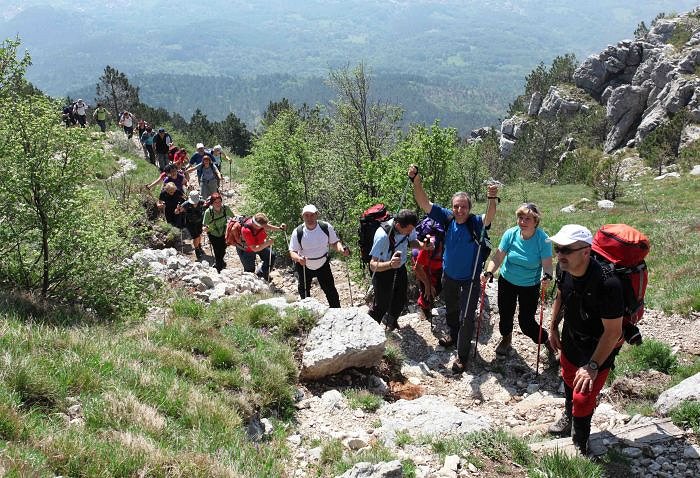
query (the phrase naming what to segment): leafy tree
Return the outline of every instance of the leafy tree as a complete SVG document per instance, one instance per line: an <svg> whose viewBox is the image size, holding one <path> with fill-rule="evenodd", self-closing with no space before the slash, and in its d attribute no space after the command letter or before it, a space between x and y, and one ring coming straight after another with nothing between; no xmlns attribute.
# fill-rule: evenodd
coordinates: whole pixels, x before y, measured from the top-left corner
<svg viewBox="0 0 700 478"><path fill-rule="evenodd" d="M589 183L597 194L604 199L615 200L623 195L622 182L622 164L620 155L607 156L601 152L598 160L594 166L592 174L590 178Z"/></svg>
<svg viewBox="0 0 700 478"><path fill-rule="evenodd" d="M290 101L286 98L283 98L279 101L270 101L266 109L263 114L263 117L261 123L262 128L265 129L275 122L275 120L280 113L284 111L290 111L294 108Z"/></svg>
<svg viewBox="0 0 700 478"><path fill-rule="evenodd" d="M108 314L138 306L136 282L131 268L122 264L122 259L134 249L129 240L132 230L129 216L104 199L100 193L86 188L94 162L86 147L87 138L81 130L63 128L55 119L59 104L42 96L31 96L7 105L13 121L0 121L0 166L4 172L0 179L0 199L5 206L1 214L0 239L4 260L0 266L0 282L29 291L37 291L44 297L80 302L102 313Z"/></svg>
<svg viewBox="0 0 700 478"><path fill-rule="evenodd" d="M126 75L109 65L105 67L103 74L96 85L96 101L101 103L110 110L113 118L118 118L120 113L126 110L131 111L140 104L139 95L139 88L131 85Z"/></svg>
<svg viewBox="0 0 700 478"><path fill-rule="evenodd" d="M365 71L365 65L361 63L353 69L345 68L331 71L328 82L336 91L338 95L333 104L335 110L331 116L334 139L331 145L350 175L348 184L357 184L362 192L368 197L378 197L382 176L370 165L376 162L389 151L395 141L402 112L400 108L380 100L373 100L371 96L371 81Z"/></svg>
<svg viewBox="0 0 700 478"><path fill-rule="evenodd" d="M9 101L15 96L27 93L28 85L24 76L27 67L31 65L31 58L28 52L25 52L19 60L17 50L20 44L20 40L18 38L14 40L8 39L0 43L0 101L4 102ZM5 114L5 108L0 108L0 115Z"/></svg>

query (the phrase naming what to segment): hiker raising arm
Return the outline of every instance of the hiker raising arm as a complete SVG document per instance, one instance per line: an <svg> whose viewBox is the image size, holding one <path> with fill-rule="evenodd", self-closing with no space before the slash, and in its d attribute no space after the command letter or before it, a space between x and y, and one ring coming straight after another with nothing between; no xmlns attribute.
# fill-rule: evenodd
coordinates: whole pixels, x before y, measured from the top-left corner
<svg viewBox="0 0 700 478"><path fill-rule="evenodd" d="M433 205L429 199L422 185L421 177L418 172L417 166L411 165L408 170L408 175L413 183L414 191L414 197L419 207L426 213L430 213Z"/></svg>

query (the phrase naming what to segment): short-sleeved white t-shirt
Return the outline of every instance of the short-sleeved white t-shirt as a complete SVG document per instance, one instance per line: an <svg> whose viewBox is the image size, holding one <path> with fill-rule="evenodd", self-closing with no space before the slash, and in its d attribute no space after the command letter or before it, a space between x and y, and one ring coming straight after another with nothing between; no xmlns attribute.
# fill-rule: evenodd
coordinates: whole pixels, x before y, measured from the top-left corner
<svg viewBox="0 0 700 478"><path fill-rule="evenodd" d="M316 270L323 266L326 262L329 248L329 244L334 244L340 240L331 224L328 223L328 237L318 224L311 230L307 229L306 225L302 226L303 233L300 245L297 239L296 227L292 232L289 246L289 250L307 258L306 267L311 270Z"/></svg>

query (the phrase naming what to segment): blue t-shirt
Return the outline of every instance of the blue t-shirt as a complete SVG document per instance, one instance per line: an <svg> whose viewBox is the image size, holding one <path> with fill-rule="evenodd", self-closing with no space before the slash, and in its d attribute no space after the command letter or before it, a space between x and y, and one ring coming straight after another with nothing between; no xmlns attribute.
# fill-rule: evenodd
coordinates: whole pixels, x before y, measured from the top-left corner
<svg viewBox="0 0 700 478"><path fill-rule="evenodd" d="M500 274L509 282L518 286L533 286L540 282L542 267L542 259L552 258L552 244L545 241L549 237L541 228L536 228L535 232L531 238L524 240L521 235L519 226L515 226L504 232L499 245L499 250L504 251L506 255L500 269Z"/></svg>
<svg viewBox="0 0 700 478"><path fill-rule="evenodd" d="M478 241L475 241L467 223L459 224L454 220L452 211L437 204L433 204L429 217L445 225L445 241L443 257L443 266L444 274L454 280L470 280L474 271L474 263L478 249ZM475 233L479 234L484 223L482 215L475 215L471 220ZM475 274L481 274L478 269ZM490 224L486 229L490 229Z"/></svg>
<svg viewBox="0 0 700 478"><path fill-rule="evenodd" d="M375 232L373 244L370 254L372 257L376 257L381 261L389 261L394 252L401 251L401 265L405 264L408 258L407 251L409 242L417 240L417 235L415 229L406 237L406 235L401 234L396 230L393 231L394 237L395 249L390 254L390 244L389 237L382 227L379 227ZM394 221L392 218L389 222L393 227Z"/></svg>

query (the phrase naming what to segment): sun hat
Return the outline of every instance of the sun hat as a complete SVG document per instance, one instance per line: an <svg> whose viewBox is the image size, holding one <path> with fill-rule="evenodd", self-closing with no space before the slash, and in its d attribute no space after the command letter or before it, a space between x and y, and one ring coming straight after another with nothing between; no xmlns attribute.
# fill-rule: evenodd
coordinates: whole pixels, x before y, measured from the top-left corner
<svg viewBox="0 0 700 478"><path fill-rule="evenodd" d="M592 244L592 235L589 229L583 226L575 224L567 224L561 228L559 232L553 236L547 239L547 242L551 242L563 246L569 245L579 241L584 242L588 244Z"/></svg>
<svg viewBox="0 0 700 478"><path fill-rule="evenodd" d="M196 149L204 148L204 144L200 142L201 143L197 143L196 145Z"/></svg>
<svg viewBox="0 0 700 478"><path fill-rule="evenodd" d="M214 146L213 150L222 150L222 146L221 145L218 145Z"/></svg>
<svg viewBox="0 0 700 478"><path fill-rule="evenodd" d="M200 196L199 191L195 190L194 190L189 193L189 202L194 205L198 204L200 200Z"/></svg>
<svg viewBox="0 0 700 478"><path fill-rule="evenodd" d="M309 213L316 213L319 211L318 210L315 205L310 204L305 206L304 206L302 210L302 214Z"/></svg>

